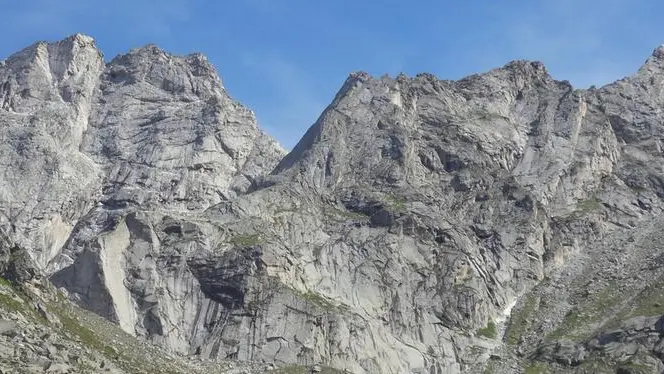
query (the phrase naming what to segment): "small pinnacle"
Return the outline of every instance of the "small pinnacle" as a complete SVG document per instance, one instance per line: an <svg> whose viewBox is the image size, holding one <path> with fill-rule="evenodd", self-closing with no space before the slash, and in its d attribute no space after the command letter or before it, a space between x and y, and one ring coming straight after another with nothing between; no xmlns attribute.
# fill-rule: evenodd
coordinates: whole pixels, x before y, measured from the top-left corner
<svg viewBox="0 0 664 374"><path fill-rule="evenodd" d="M86 43L93 43L95 39L90 36L80 33L75 33L65 39L67 40L78 41Z"/></svg>
<svg viewBox="0 0 664 374"><path fill-rule="evenodd" d="M664 44L659 46L653 51L652 56L658 58L664 58Z"/></svg>

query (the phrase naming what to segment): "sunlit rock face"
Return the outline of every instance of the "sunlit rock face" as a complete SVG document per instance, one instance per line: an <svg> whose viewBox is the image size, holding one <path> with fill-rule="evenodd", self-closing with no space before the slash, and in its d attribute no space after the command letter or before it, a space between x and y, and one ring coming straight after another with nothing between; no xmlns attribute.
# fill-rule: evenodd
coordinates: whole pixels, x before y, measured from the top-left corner
<svg viewBox="0 0 664 374"><path fill-rule="evenodd" d="M514 61L496 70L451 82L427 75L374 78L364 73L352 73L328 108L289 154L258 128L253 113L229 97L211 64L202 55L174 56L150 45L106 61L90 37L76 35L56 43L38 43L0 62L0 159L4 172L0 182L0 227L12 241L27 249L37 267L79 304L117 323L127 332L153 341L180 353L211 358L326 366L354 373L456 373L481 371L492 353L500 352L502 372L518 371L528 364L522 346L542 347L537 358L564 371L603 351L600 344L560 334L566 311L582 305L575 293L594 288L596 278L583 278L604 261L610 261L624 292L639 288L623 280L636 273L639 256L619 261L607 252L634 253L641 237L654 243L650 257L658 253L656 228L664 194L661 150L664 52L658 48L634 76L599 89L574 90L568 82L554 80L539 62ZM559 299L536 310L544 325L530 322L520 331L516 323L533 295L542 301L549 293ZM585 340L598 335L607 319L589 325ZM612 238L639 236L617 248ZM659 270L652 268L642 279L659 279ZM640 331L656 327L646 318ZM562 337L573 342L554 345Z"/></svg>

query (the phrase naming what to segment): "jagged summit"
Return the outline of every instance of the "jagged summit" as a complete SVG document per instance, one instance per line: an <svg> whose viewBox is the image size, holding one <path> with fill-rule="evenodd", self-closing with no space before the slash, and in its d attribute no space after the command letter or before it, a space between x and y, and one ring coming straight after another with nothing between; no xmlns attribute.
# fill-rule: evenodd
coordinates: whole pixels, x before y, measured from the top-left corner
<svg viewBox="0 0 664 374"><path fill-rule="evenodd" d="M90 36L80 33L75 33L56 43L60 44L84 46L95 46L96 48L96 43L94 38ZM50 44L52 43L46 42L41 42L44 43Z"/></svg>
<svg viewBox="0 0 664 374"><path fill-rule="evenodd" d="M70 36L62 40L53 42L51 41L39 41L9 56L6 60L9 61L17 59L23 59L27 56L34 56L47 50L54 54L74 54L86 50L93 50L101 56L103 56L100 50L97 48L95 40L91 37L86 35L77 33Z"/></svg>
<svg viewBox="0 0 664 374"><path fill-rule="evenodd" d="M648 57L644 63L639 69L637 73L631 77L627 77L627 79L639 79L643 78L648 79L657 79L657 76L661 76L664 72L664 45L661 45L654 49L650 57Z"/></svg>
<svg viewBox="0 0 664 374"><path fill-rule="evenodd" d="M60 218L63 200L74 204L61 238L49 239L27 236L18 229L16 241L30 247L21 240L53 240L53 246L61 246L73 224L89 211L88 204L78 205L80 200L94 205L98 199L109 200L109 195L120 194L122 203L145 204L151 201L178 201L188 205L192 194L202 194L194 199L199 206L217 202L251 184L251 180L265 167L269 170L284 151L259 130L252 113L227 95L211 65L199 55L175 57L148 48L119 57L106 64L91 38L78 34L59 42L35 44L10 58L0 72L0 106L5 112L3 155L9 163L33 162L32 167L16 174L7 174L0 185L6 201L24 201L37 214ZM154 181L155 174L161 174L165 181L147 185L140 181L150 174ZM49 191L50 197L41 201L30 198L43 189ZM34 187L16 189L20 182L34 178ZM39 262L46 265L54 254L47 250ZM30 156L40 152L50 154L45 158ZM135 183L140 183L142 191L137 198ZM181 192L176 192L181 182L188 187ZM21 113L22 117L14 117L10 113Z"/></svg>
<svg viewBox="0 0 664 374"><path fill-rule="evenodd" d="M289 155L280 162L274 172L283 173L290 169L296 173L322 173L321 177L329 187L340 182L350 183L352 178L345 177L345 171L354 175L361 170L361 174L373 175L374 185L385 178L385 169L381 165L391 159L383 157L385 152L394 153L396 158L404 162L408 149L419 150L426 149L427 145L419 143L418 134L427 131L427 127L437 128L441 136L448 136L457 131L454 127L440 128L444 123L454 123L461 116L478 115L478 122L487 124L497 118L504 118L504 130L512 132L513 139L503 139L514 145L515 151L526 144L530 130L527 123L533 119L510 118L509 112L520 102L525 102L530 94L536 93L540 86L549 86L561 95L573 90L568 83L553 80L541 62L519 60L482 74L477 74L455 81L441 80L431 74L419 74L413 78L403 75L393 78L386 76L375 78L365 72L353 72L340 89L332 103L304 136ZM464 142L474 143L485 136L487 142L500 141L492 133L497 130L489 126L471 130L473 138L482 133L478 140L467 138ZM388 180L406 182L405 175L388 176ZM362 117L353 116L356 111L362 111ZM415 157L411 161L419 165L419 158ZM536 112L535 108L523 109ZM319 170L325 164L325 171Z"/></svg>
<svg viewBox="0 0 664 374"><path fill-rule="evenodd" d="M184 55L178 55L172 54L164 50L155 44L146 44L146 45L129 50L126 54L121 54L115 58L121 58L122 56L135 55L140 55L148 57L162 58L170 58L181 59L204 62L209 63L209 61L205 55L199 52L195 52Z"/></svg>
<svg viewBox="0 0 664 374"><path fill-rule="evenodd" d="M351 74L328 107L289 155L259 129L252 112L228 96L211 64L202 55L174 56L150 44L105 62L90 37L76 35L59 42L37 44L11 56L0 68L0 274L33 285L40 276L65 292L68 300L117 324L127 335L121 339L147 339L178 354L203 359L274 363L296 371L371 373L519 373L542 369L559 373L610 372L637 367L652 372L662 371L664 352L660 319L664 314L661 286L664 277L661 224L664 219L663 127L660 114L664 106L659 48L635 75L595 90L575 90L569 83L554 80L540 62L514 61L502 67L454 81L441 80L430 74L375 78L361 71ZM34 345L48 328L31 326L30 307L10 311L1 297L0 318L13 320L23 332L0 335L0 371L10 361L9 371L30 370L29 356L74 364ZM128 349L109 350L91 329L76 343L62 345L67 352L79 352L84 339L92 352L104 351L116 372L136 372L124 359ZM70 328L75 321L49 321L50 329ZM54 294L37 304L35 314L54 309L45 302ZM0 294L6 297L9 287L0 281ZM73 340L71 331L55 332ZM39 293L55 292L49 285Z"/></svg>
<svg viewBox="0 0 664 374"><path fill-rule="evenodd" d="M109 63L108 71L112 80L146 81L158 86L164 85L165 89L184 94L190 94L198 96L211 93L216 90L223 90L221 80L212 64L202 54L193 54L186 56L174 56L153 45L148 45L140 48L132 49L129 53L117 56Z"/></svg>
<svg viewBox="0 0 664 374"><path fill-rule="evenodd" d="M660 58L664 58L664 43L653 50L652 55L653 57Z"/></svg>

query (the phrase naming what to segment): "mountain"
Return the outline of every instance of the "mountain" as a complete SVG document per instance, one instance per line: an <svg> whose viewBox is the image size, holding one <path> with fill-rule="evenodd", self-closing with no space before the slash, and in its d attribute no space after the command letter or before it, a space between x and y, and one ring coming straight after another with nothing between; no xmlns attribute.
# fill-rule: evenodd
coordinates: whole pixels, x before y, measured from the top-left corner
<svg viewBox="0 0 664 374"><path fill-rule="evenodd" d="M662 236L664 184L663 156L664 47L657 48L635 75L603 87L580 90L552 78L540 62L515 61L492 71L449 82L428 74L376 78L360 72L351 74L332 102L289 154L259 129L252 113L228 96L213 68L202 55L172 56L151 45L106 62L90 37L75 35L57 43L38 43L0 62L0 159L5 173L0 181L0 224L4 275L15 298L39 298L39 307L54 315L65 306L92 319L80 307L118 324L126 341L154 351L149 362L169 362L168 353L198 358L202 365L245 363L247 371L385 373L656 373L664 370L664 278ZM132 366L111 353L109 360L119 371L157 371ZM15 310L4 319L18 323L25 311ZM174 365L175 373L196 370Z"/></svg>

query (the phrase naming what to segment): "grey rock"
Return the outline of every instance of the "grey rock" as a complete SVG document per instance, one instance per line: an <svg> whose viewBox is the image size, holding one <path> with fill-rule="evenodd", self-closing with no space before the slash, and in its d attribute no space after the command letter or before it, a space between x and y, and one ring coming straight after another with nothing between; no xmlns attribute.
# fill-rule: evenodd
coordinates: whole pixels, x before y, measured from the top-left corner
<svg viewBox="0 0 664 374"><path fill-rule="evenodd" d="M0 320L0 335L8 336L9 337L13 337L17 335L18 325L15 321Z"/></svg>
<svg viewBox="0 0 664 374"><path fill-rule="evenodd" d="M60 374L72 373L72 369L69 365L62 363L51 363L45 372L47 373Z"/></svg>
<svg viewBox="0 0 664 374"><path fill-rule="evenodd" d="M442 81L428 74L374 78L365 73L352 73L327 109L288 155L258 128L253 113L230 98L210 63L201 55L173 56L150 44L105 62L90 37L76 35L56 43L38 43L8 58L0 67L0 160L5 176L0 181L0 261L5 268L18 267L16 280L25 285L44 274L79 305L119 324L123 331L181 354L198 357L190 363L227 359L332 368L354 373L476 373L489 359L504 372L519 372L534 356L565 372L592 360L609 360L611 364L654 357L661 352L659 316L640 315L654 306L639 304L639 299L658 298L659 279L664 279L661 224L664 193L661 139L664 135L659 111L664 107L664 49L658 48L635 75L599 89L576 90L566 81L555 81L540 62L516 61L494 70L455 81ZM255 369L237 366L237 373Z"/></svg>
<svg viewBox="0 0 664 374"><path fill-rule="evenodd" d="M585 348L570 341L562 340L549 345L544 345L539 348L537 357L543 361L556 362L566 366L577 365L585 360Z"/></svg>

